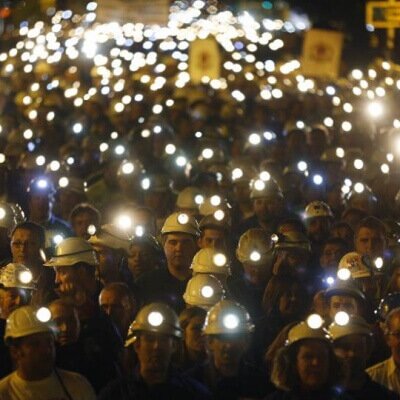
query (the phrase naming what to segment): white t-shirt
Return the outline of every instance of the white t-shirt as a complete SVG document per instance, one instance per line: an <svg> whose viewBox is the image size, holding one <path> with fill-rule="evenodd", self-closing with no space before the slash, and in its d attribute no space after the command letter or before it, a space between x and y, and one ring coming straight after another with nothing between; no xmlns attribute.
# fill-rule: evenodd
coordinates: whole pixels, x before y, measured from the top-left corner
<svg viewBox="0 0 400 400"><path fill-rule="evenodd" d="M45 379L37 381L27 381L18 376L17 372L11 373L0 381L0 400L90 400L95 400L96 396L93 389L87 380L81 375L73 372L57 369L60 379L57 376L55 372ZM63 386L64 385L70 396L69 398ZM60 378L63 384L61 385Z"/></svg>

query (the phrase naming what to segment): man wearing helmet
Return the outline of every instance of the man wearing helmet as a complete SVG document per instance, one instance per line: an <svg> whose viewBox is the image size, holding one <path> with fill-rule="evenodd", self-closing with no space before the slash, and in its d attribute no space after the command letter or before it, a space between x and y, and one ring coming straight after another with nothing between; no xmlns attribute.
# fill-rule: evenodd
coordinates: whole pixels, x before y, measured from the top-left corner
<svg viewBox="0 0 400 400"><path fill-rule="evenodd" d="M162 242L167 263L167 269L163 269L150 271L138 279L137 284L142 304L146 304L156 301L161 301L171 306L176 312L180 312L185 306L184 302L182 297L191 274L190 266L197 249L197 239L199 235L198 225L194 217L184 213L172 213L166 220L161 230Z"/></svg>
<svg viewBox="0 0 400 400"><path fill-rule="evenodd" d="M133 399L142 400L163 399L167 400L208 399L209 395L205 388L197 382L174 371L171 365L173 355L178 348L182 335L182 331L180 327L178 317L170 307L162 303L151 303L141 309L130 326L125 346L128 347L132 345L138 360L138 368L129 376L110 383L100 394L99 400L124 400Z"/></svg>

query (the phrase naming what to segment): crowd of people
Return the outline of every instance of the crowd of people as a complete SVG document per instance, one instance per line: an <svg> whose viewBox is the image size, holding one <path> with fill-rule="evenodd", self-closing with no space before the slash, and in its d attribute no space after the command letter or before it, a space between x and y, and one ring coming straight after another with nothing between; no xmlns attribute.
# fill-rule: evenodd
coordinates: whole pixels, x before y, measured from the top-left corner
<svg viewBox="0 0 400 400"><path fill-rule="evenodd" d="M180 51L187 50L185 38L178 33L168 42L164 34L154 38L143 26L126 27L123 36L114 24L114 37L107 28L97 34L99 50L90 57L93 3L84 17L58 11L49 23L23 24L8 42L8 50L0 55L0 259L0 400L101 399L350 399L400 399L400 201L399 160L397 152L400 122L391 108L375 100L396 99L396 71L390 63L377 61L364 73L357 69L346 82L328 83L272 69L271 62L251 63L243 51L240 69L227 73L228 77L192 85L181 75L186 59L173 53L175 40ZM378 119L373 124L362 108L367 100L374 101L368 112ZM253 52L246 37L235 49ZM211 10L211 22L220 15ZM224 55L226 64L235 52Z"/></svg>

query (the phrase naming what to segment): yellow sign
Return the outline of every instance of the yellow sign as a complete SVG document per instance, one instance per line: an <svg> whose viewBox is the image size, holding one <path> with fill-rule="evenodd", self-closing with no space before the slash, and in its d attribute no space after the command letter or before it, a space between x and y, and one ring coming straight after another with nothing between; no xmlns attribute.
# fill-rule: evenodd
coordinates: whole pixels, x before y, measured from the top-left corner
<svg viewBox="0 0 400 400"><path fill-rule="evenodd" d="M382 28L386 29L391 28L400 28L400 2L393 0L386 1L374 1L366 3L366 23L372 26L377 29Z"/></svg>
<svg viewBox="0 0 400 400"><path fill-rule="evenodd" d="M218 44L214 38L208 38L206 39L198 39L191 43L189 54L189 73L193 83L200 83L203 77L207 77L211 79L219 79L220 77L221 59Z"/></svg>
<svg viewBox="0 0 400 400"><path fill-rule="evenodd" d="M302 61L302 74L316 77L337 78L339 74L341 59L343 37L342 33L327 30L313 29L306 33L303 44Z"/></svg>

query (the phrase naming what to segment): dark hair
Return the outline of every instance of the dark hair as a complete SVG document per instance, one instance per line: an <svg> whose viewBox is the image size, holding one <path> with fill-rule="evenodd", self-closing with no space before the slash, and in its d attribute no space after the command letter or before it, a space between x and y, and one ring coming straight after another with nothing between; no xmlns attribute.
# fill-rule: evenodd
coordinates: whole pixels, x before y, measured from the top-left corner
<svg viewBox="0 0 400 400"><path fill-rule="evenodd" d="M103 287L102 292L105 291L113 291L123 297L128 297L129 301L132 306L136 306L137 304L137 300L134 294L127 284L122 282L113 282L108 284Z"/></svg>
<svg viewBox="0 0 400 400"><path fill-rule="evenodd" d="M100 221L101 217L99 210L92 205L88 203L78 203L72 210L69 216L69 221L71 221L80 214L85 213L90 214L95 220L95 225L98 226L100 225Z"/></svg>
<svg viewBox="0 0 400 400"><path fill-rule="evenodd" d="M330 244L342 246L344 249L345 253L349 252L350 250L348 244L344 239L337 237L330 237L324 241L322 246L321 249L321 254L326 245Z"/></svg>
<svg viewBox="0 0 400 400"><path fill-rule="evenodd" d="M198 317L202 317L205 319L207 312L203 309L199 307L194 306L184 309L179 315L179 321L182 329L185 330L189 324L192 319Z"/></svg>
<svg viewBox="0 0 400 400"><path fill-rule="evenodd" d="M265 289L263 296L262 303L262 307L264 311L268 314L272 312L277 310L279 306L279 301L282 296L283 295L291 290L294 285L300 287L305 294L305 298L302 302L305 311L308 307L308 296L306 290L298 279L294 278L295 277L284 275L286 276L273 276L269 281Z"/></svg>
<svg viewBox="0 0 400 400"><path fill-rule="evenodd" d="M23 230L27 230L34 234L34 236L38 238L40 245L41 249L45 247L45 229L43 226L31 221L27 221L19 223L15 226L11 233L10 237L12 237L17 230L19 229Z"/></svg>
<svg viewBox="0 0 400 400"><path fill-rule="evenodd" d="M308 341L318 340L320 339L304 339L279 349L274 360L271 376L271 380L274 385L280 389L288 391L291 390L295 390L299 388L301 383L297 368L297 363L296 361L299 349L302 345ZM327 377L326 387L333 387L340 383L343 374L341 366L334 353L332 345L327 341L325 342L329 352L329 371Z"/></svg>
<svg viewBox="0 0 400 400"><path fill-rule="evenodd" d="M363 228L367 228L369 229L378 231L380 235L381 235L386 238L386 228L382 221L379 219L373 216L368 216L360 221L356 226L355 231L355 237L358 234L360 229Z"/></svg>

